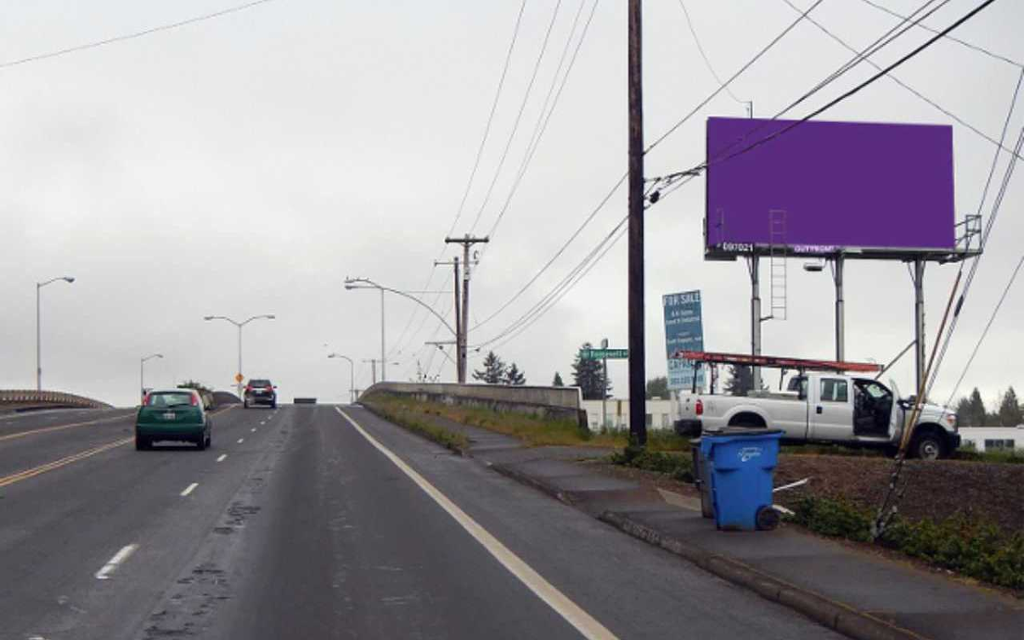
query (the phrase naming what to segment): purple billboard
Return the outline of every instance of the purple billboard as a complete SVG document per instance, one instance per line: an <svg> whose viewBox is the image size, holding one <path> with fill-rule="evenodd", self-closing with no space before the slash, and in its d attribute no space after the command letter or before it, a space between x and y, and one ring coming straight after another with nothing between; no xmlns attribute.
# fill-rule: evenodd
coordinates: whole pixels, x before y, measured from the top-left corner
<svg viewBox="0 0 1024 640"><path fill-rule="evenodd" d="M890 124L806 121L773 138L794 121L727 118L709 118L707 124L707 173L705 245L706 257L727 257L781 249L789 254L828 255L847 249L881 255L954 250L955 244L952 127L941 125Z"/></svg>

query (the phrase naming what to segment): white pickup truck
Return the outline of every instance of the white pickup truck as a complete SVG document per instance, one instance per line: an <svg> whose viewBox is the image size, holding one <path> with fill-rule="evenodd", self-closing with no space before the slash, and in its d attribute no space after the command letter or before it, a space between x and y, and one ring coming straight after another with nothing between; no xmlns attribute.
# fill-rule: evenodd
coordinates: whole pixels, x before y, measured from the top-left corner
<svg viewBox="0 0 1024 640"><path fill-rule="evenodd" d="M913 405L873 378L818 372L792 376L785 392L762 392L744 396L679 393L675 429L680 435L694 435L704 432L712 432L727 426L769 427L784 430L783 440L790 442L818 442L884 448L894 452ZM948 456L960 446L956 414L942 407L926 403L922 406L908 454L923 459L936 459Z"/></svg>

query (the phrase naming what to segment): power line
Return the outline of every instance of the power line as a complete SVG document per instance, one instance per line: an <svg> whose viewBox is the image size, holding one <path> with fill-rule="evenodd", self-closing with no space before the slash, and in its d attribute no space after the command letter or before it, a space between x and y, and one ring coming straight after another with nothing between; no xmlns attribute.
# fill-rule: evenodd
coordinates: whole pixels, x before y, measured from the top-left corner
<svg viewBox="0 0 1024 640"><path fill-rule="evenodd" d="M971 287L982 256L980 255L973 260L962 291L936 361L934 375L928 390L929 391L937 378L958 323L961 312ZM998 162L1002 145L1009 127L1024 76L1023 68L1017 81L1000 137L1000 144L996 150L978 207L977 214L980 218ZM988 222L980 240L980 247L985 247L995 219L998 215L1008 181L1008 176L1012 171L1015 160L1012 156L990 216ZM958 271L962 274L965 264L962 262ZM1019 149L1021 142L1020 136L1017 144Z"/></svg>
<svg viewBox="0 0 1024 640"><path fill-rule="evenodd" d="M859 92L874 82L879 78L911 59L926 49L939 39L952 31L970 19L994 1L995 0L986 0L974 9L970 11L934 37L930 39L873 76L851 89L845 92L836 98L815 110L803 118L790 124L786 127L754 143L732 155L728 156L725 160L747 152L758 146L778 137L793 129L796 126L818 115L831 108ZM696 171L707 168L709 161L706 161L695 168L675 175L683 175L692 176L696 175ZM648 151L663 140L683 122L681 121L655 142L655 145L651 145L648 149ZM820 0L813 5L805 12L800 17L797 22L801 20L822 1ZM876 51L882 47L877 46L879 41L877 40L868 48ZM840 75L852 67L849 62L840 69L844 69L838 74ZM792 23L783 34L786 33L797 23ZM818 87L819 91L827 82L825 83L819 83ZM796 102L798 103L805 99L807 94ZM769 46L773 46L774 43L778 41L777 37ZM730 83L736 76L735 75L729 79ZM616 187L623 182L621 178ZM928 6L932 2L928 2L923 6ZM897 37L906 31L896 35L892 39ZM740 70L746 69L749 63ZM539 276L539 272L534 279ZM891 29L888 33L892 33ZM759 54L755 58L759 56L763 54ZM885 46L886 43L880 46ZM691 116L689 114L687 118ZM588 218L588 223L590 218Z"/></svg>
<svg viewBox="0 0 1024 640"><path fill-rule="evenodd" d="M791 31L806 17L824 1L816 0L813 4L763 48L737 71L727 79L725 83L707 97L648 146L645 153L649 153L704 107L749 68L769 51Z"/></svg>
<svg viewBox="0 0 1024 640"><path fill-rule="evenodd" d="M575 63L581 47L585 39L596 10L599 0L595 0L572 55L565 73L562 77L549 110L547 109L548 99L558 80L559 71L563 65L564 57L572 40L578 19L586 1L582 0L578 11L564 49L550 89L535 125L535 129L526 153L518 171L517 176L494 222L486 235L492 237L507 211L515 194L531 163L558 103Z"/></svg>
<svg viewBox="0 0 1024 640"><path fill-rule="evenodd" d="M699 53L704 62L706 67L718 84L724 88L734 101L745 105L749 103L740 99L724 84L715 70L706 53L697 34L688 10L683 0L678 0L680 8L682 9L688 28L692 36Z"/></svg>
<svg viewBox="0 0 1024 640"><path fill-rule="evenodd" d="M504 61L481 140L478 146L474 162L456 214L446 236L450 236L453 232L463 213L465 205L477 172L504 86L511 60L517 41L527 0L522 0L516 19L513 31L506 53ZM403 341L420 309L416 307L411 311L407 323L395 344L395 348L405 345ZM437 264L431 268L423 288L428 289L436 272ZM442 249L435 258L434 262L440 259L448 247L444 244ZM423 320L413 336L419 333L429 316L425 315ZM439 294L429 306L435 307L441 297Z"/></svg>
<svg viewBox="0 0 1024 640"><path fill-rule="evenodd" d="M1003 146L1002 140L997 141L976 127L937 103L906 83L895 75L889 74L888 78L900 86L945 115L1001 149L1009 152L1010 150ZM811 18L807 18L810 22L838 43L850 51L856 51L853 47L819 22ZM789 0L781 0L795 11L801 11ZM881 68L878 64L871 60L865 61L877 70Z"/></svg>
<svg viewBox="0 0 1024 640"><path fill-rule="evenodd" d="M470 229L471 234L479 221L484 211L503 168L509 152L530 95L549 42L551 34L559 13L562 0L557 0L551 19L546 30L540 51L534 65L530 78L511 131L508 138L493 177L488 187L487 191Z"/></svg>
<svg viewBox="0 0 1024 640"><path fill-rule="evenodd" d="M1024 264L1024 255L1022 255L1015 268L1002 294L972 352L972 353L953 390L947 403L951 402L968 371L997 315L1008 293L1021 269Z"/></svg>
<svg viewBox="0 0 1024 640"><path fill-rule="evenodd" d="M824 1L817 0L814 4L802 13L800 17L789 25L720 86L683 117L673 125L647 148L646 153L650 151L677 130L755 63L793 29L798 23ZM615 192L627 178L629 174L624 173L616 182L611 189L556 252L554 256L545 263L524 286L499 308L475 326L473 330L486 323L505 310L539 279L541 275L549 269L554 262L582 232L607 203Z"/></svg>
<svg viewBox="0 0 1024 640"><path fill-rule="evenodd" d="M274 0L255 0L250 2L211 13L196 16L191 18L101 40L32 56L0 63L0 69L12 67L62 56L78 52L97 48L162 32L221 17L246 10L272 1Z"/></svg>
<svg viewBox="0 0 1024 640"><path fill-rule="evenodd" d="M939 33L866 80L803 117L798 120L793 121L783 128L761 139L734 153L723 158L716 158L713 163L723 162L748 152L787 133L801 124L810 120L855 95L881 78L922 52L944 36L969 20L996 0L984 0L983 2ZM689 171L705 170L713 161L705 161Z"/></svg>
<svg viewBox="0 0 1024 640"><path fill-rule="evenodd" d="M507 51L502 70L481 141L478 147L474 163L455 218L446 235L451 235L461 216L473 182L480 163L485 146L499 101L510 64L520 28L527 0L523 0L517 15L512 37Z"/></svg>
<svg viewBox="0 0 1024 640"><path fill-rule="evenodd" d="M507 336L498 346L502 345L519 335L548 311L596 266L625 233L625 225L629 218L625 215L604 237L593 250L556 285L526 312L503 329L494 337L477 347L492 343ZM652 182L647 188L646 198L657 185ZM693 179L692 175L686 179Z"/></svg>
<svg viewBox="0 0 1024 640"><path fill-rule="evenodd" d="M1010 64L1020 69L1024 69L1024 64L1016 61L1008 57L995 53L990 50L955 37L951 36L946 36L946 38L965 47L993 58ZM878 4L870 0L860 0L864 3L897 18L905 18L900 14L895 12L888 8ZM938 33L935 29L923 24L919 24L916 26L933 33Z"/></svg>

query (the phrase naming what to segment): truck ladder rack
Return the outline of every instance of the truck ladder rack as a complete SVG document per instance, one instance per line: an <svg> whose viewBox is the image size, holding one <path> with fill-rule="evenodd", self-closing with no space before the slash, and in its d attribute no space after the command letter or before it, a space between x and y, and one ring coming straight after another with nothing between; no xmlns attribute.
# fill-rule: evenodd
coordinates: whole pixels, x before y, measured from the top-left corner
<svg viewBox="0 0 1024 640"><path fill-rule="evenodd" d="M673 353L671 358L681 358L697 363L736 365L741 365L804 371L854 372L868 373L880 371L882 367L875 363L864 363L806 359L774 356L708 352L681 350Z"/></svg>

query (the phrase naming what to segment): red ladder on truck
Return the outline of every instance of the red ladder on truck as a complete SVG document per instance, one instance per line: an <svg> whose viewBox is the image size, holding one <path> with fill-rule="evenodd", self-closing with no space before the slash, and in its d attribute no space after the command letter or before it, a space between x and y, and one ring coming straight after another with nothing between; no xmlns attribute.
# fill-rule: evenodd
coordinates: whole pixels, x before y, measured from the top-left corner
<svg viewBox="0 0 1024 640"><path fill-rule="evenodd" d="M736 365L742 365L803 371L855 372L868 373L881 371L881 366L875 363L864 363L820 360L760 355L740 354L681 350L673 353L671 358L681 358L697 363Z"/></svg>

